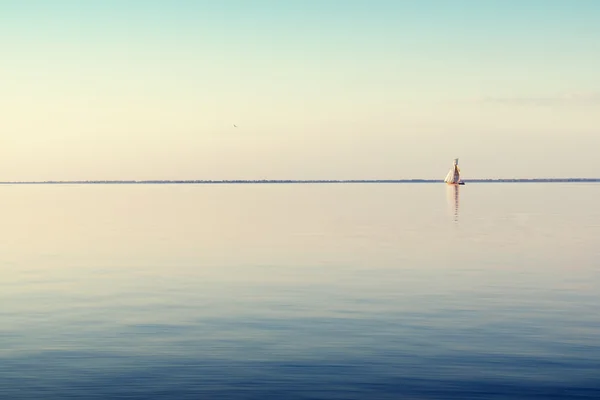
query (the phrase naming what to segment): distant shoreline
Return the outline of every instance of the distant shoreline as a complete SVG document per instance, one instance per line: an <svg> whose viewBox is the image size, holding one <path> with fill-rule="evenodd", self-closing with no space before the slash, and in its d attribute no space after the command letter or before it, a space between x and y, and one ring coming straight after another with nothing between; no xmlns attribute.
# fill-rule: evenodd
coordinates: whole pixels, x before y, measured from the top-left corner
<svg viewBox="0 0 600 400"><path fill-rule="evenodd" d="M359 183L443 183L443 180L420 179L416 179L376 180L371 180L101 180L79 181L12 181L0 182L0 185L24 185L57 184L294 184ZM600 178L532 178L530 179L472 179L464 180L465 183L579 183L600 182Z"/></svg>

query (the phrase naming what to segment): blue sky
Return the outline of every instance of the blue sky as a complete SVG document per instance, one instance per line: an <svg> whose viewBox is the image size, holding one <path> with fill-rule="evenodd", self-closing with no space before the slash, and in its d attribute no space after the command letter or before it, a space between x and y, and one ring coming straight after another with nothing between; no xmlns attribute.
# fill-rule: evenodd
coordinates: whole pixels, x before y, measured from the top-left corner
<svg viewBox="0 0 600 400"><path fill-rule="evenodd" d="M600 140L600 1L264 1L0 1L0 46L2 53L0 104L5 115L0 122L0 143L6 153L0 159L1 179L93 179L428 178L442 178L453 157L459 157L466 177L600 176L600 158L595 156Z"/></svg>

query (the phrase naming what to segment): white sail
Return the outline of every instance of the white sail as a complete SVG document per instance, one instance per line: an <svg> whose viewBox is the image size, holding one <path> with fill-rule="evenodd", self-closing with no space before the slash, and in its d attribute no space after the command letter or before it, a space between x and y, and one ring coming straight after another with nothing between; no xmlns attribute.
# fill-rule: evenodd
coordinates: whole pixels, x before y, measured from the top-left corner
<svg viewBox="0 0 600 400"><path fill-rule="evenodd" d="M454 171L452 168L448 173L445 179L444 178L444 182L449 183L451 183L453 180L454 175Z"/></svg>
<svg viewBox="0 0 600 400"><path fill-rule="evenodd" d="M448 183L449 184L459 184L460 182L460 170L458 167L458 158L454 160L453 165L449 172L444 180L444 182Z"/></svg>

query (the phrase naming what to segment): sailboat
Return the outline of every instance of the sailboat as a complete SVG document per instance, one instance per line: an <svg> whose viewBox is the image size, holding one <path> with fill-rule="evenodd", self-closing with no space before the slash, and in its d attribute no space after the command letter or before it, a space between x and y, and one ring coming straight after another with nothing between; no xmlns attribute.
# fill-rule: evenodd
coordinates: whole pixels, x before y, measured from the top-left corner
<svg viewBox="0 0 600 400"><path fill-rule="evenodd" d="M459 185L464 185L464 182L461 181L460 176L460 170L458 166L458 158L457 158L455 159L454 160L453 165L449 172L444 180L444 182L448 184Z"/></svg>

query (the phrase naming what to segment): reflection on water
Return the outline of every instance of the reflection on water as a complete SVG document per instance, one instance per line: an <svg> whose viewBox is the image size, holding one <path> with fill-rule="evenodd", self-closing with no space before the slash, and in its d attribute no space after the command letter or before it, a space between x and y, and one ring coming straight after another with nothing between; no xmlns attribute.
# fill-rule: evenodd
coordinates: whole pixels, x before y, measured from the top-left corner
<svg viewBox="0 0 600 400"><path fill-rule="evenodd" d="M448 204L451 210L453 217L454 222L458 222L459 212L459 197L460 185L446 185L447 187L446 193L447 195Z"/></svg>
<svg viewBox="0 0 600 400"><path fill-rule="evenodd" d="M448 220L438 184L336 185L228 185L0 186L0 399L458 399L600 399L600 326L599 207L600 185L522 184L469 185L458 225ZM458 219L458 186L447 188L454 215Z"/></svg>

